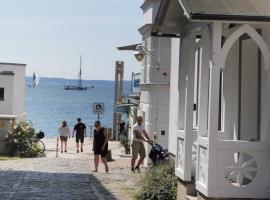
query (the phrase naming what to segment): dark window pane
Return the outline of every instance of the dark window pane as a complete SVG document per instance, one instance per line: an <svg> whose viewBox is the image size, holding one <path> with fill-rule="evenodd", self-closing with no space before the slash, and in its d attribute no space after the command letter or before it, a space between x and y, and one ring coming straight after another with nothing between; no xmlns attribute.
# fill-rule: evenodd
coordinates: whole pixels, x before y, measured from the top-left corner
<svg viewBox="0 0 270 200"><path fill-rule="evenodd" d="M4 88L0 88L0 100L4 100Z"/></svg>

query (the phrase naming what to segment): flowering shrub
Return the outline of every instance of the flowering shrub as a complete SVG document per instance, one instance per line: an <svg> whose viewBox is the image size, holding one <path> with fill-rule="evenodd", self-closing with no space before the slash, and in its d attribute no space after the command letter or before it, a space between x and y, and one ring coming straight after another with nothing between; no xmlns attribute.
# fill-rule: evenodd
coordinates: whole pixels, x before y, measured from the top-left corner
<svg viewBox="0 0 270 200"><path fill-rule="evenodd" d="M8 134L5 139L5 147L9 155L13 156L18 154L22 157L36 157L40 154L40 150L35 142L33 142L35 138L35 130L30 122L24 121L26 120L21 120L13 131L10 130Z"/></svg>

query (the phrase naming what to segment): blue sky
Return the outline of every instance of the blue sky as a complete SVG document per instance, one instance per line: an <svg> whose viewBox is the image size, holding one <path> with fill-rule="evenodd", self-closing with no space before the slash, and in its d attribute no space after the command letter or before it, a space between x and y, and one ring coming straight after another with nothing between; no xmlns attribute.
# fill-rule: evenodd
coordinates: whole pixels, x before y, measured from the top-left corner
<svg viewBox="0 0 270 200"><path fill-rule="evenodd" d="M114 76L115 60L121 60L125 62L125 79L129 79L132 72L140 72L140 64L136 62L132 55L132 52L118 52L115 47L140 42L141 38L137 30L141 26L142 20L142 14L140 7L143 1L135 0L110 0L106 1L96 0L10 0L1 2L0 23L0 62L10 62L27 64L27 75L31 75L34 70L41 75L39 76L70 78L75 78L78 73L79 63L79 55L83 54L83 78L93 80L113 80Z"/></svg>

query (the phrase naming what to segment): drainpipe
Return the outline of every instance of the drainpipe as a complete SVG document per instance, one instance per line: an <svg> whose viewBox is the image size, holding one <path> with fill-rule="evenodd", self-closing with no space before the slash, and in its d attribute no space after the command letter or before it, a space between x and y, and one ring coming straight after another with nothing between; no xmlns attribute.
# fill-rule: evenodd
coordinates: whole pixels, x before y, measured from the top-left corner
<svg viewBox="0 0 270 200"><path fill-rule="evenodd" d="M155 68L156 73L155 94L155 126L153 134L154 136L154 142L157 138L157 131L158 115L158 100L159 92L158 88L159 84L159 71L160 67L158 62L157 64L158 64Z"/></svg>

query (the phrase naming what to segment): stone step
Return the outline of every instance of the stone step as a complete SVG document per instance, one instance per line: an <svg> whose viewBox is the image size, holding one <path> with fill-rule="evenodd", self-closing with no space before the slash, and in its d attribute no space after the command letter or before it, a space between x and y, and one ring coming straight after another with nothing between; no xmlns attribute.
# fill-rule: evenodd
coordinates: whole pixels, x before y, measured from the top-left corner
<svg viewBox="0 0 270 200"><path fill-rule="evenodd" d="M186 197L185 195L186 200L197 200L197 196L186 195Z"/></svg>

